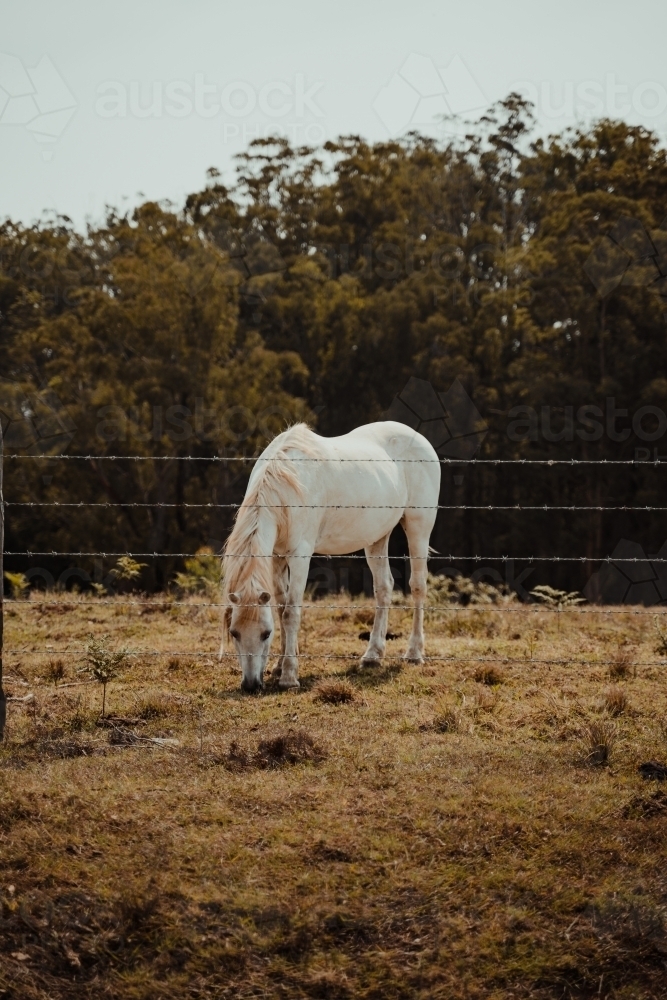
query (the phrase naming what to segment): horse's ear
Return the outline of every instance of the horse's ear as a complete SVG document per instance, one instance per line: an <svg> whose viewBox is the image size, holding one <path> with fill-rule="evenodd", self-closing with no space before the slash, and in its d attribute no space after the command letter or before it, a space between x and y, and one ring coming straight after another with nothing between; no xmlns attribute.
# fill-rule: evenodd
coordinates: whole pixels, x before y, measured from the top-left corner
<svg viewBox="0 0 667 1000"><path fill-rule="evenodd" d="M240 595L237 593L233 592L229 594L229 599L232 604L237 605L240 603Z"/></svg>
<svg viewBox="0 0 667 1000"><path fill-rule="evenodd" d="M265 591L259 595L259 604L264 605L268 604L271 598L271 594Z"/></svg>

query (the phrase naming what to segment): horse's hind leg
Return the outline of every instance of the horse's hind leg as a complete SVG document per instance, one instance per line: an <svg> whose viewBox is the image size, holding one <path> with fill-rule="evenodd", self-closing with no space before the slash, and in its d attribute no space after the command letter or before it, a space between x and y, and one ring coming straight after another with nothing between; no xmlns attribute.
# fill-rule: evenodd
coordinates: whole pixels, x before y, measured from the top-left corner
<svg viewBox="0 0 667 1000"><path fill-rule="evenodd" d="M411 572L410 577L410 588L414 603L413 624L404 659L410 662L421 663L424 658L424 633L423 629L424 607L427 591L427 574L429 539L433 524L433 518L430 511L411 511L407 510L402 522L408 539Z"/></svg>
<svg viewBox="0 0 667 1000"><path fill-rule="evenodd" d="M377 542L365 549L366 558L372 573L376 607L373 627L370 637L369 644L361 660L362 664L368 665L379 664L383 658L385 650L389 608L393 587L393 578L389 564L388 553L389 533Z"/></svg>

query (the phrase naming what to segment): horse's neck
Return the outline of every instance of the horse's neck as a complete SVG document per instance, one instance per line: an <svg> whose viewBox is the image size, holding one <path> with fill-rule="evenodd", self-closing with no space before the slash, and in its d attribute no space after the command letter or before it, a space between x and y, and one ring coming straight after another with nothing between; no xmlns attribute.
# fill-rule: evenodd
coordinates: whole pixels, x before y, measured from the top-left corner
<svg viewBox="0 0 667 1000"><path fill-rule="evenodd" d="M267 509L260 509L255 529L248 539L247 551L242 557L245 565L241 570L242 580L251 581L255 589L272 592L272 582L273 576L272 565L277 536L277 525L271 511Z"/></svg>
<svg viewBox="0 0 667 1000"><path fill-rule="evenodd" d="M278 533L278 528L276 518L272 510L267 508L262 508L259 512L257 527L251 539L251 551L252 555L267 557L273 555L275 549Z"/></svg>

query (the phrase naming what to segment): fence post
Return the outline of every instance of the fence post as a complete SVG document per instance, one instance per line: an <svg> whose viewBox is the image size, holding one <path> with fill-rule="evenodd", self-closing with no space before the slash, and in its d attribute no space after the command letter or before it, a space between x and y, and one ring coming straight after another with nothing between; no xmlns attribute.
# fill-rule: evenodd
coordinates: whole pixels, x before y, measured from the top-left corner
<svg viewBox="0 0 667 1000"><path fill-rule="evenodd" d="M0 419L0 743L3 739L6 720L6 699L3 688L3 636L4 614L4 566L3 562L4 542L4 510L3 487L3 436L2 423Z"/></svg>

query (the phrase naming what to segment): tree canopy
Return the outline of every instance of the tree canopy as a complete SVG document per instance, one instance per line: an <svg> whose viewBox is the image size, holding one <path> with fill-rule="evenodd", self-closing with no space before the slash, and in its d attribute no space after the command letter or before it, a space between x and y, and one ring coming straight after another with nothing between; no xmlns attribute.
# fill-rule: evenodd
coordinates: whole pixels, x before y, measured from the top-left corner
<svg viewBox="0 0 667 1000"><path fill-rule="evenodd" d="M126 216L110 209L104 224L79 232L62 216L27 227L8 220L0 228L0 366L6 452L28 450L35 461L6 461L7 501L141 504L130 507L44 507L8 508L7 548L178 553L222 544L247 478L250 462L201 462L200 458L254 456L285 423L306 418L323 434L338 434L383 416L411 378L424 379L444 395L458 379L485 426L476 457L633 459L667 452L667 160L657 137L643 128L608 120L546 139L535 139L530 106L515 94L488 111L464 139L439 143L415 133L401 141L371 144L349 135L320 149L294 148L284 139L256 140L240 158L235 186L225 187L216 169L182 207L147 202ZM662 514L597 508L660 504L663 471L653 466L596 467L444 466L441 503L453 507L565 505L592 507L592 511L441 511L432 544L442 553L498 555L586 555L588 564L534 567L529 581L580 587L622 536L657 551L667 537ZM146 571L145 586L166 585L182 561L159 559ZM150 461L48 461L52 451L75 455L140 455ZM85 571L101 580L109 567L88 562Z"/></svg>

